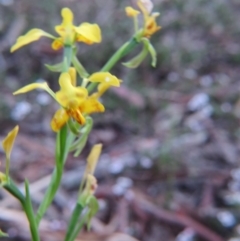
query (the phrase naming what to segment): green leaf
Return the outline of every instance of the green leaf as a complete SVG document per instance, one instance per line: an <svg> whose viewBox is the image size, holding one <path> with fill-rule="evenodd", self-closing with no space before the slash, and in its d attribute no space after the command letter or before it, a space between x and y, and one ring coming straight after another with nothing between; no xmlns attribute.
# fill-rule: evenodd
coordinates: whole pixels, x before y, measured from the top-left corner
<svg viewBox="0 0 240 241"><path fill-rule="evenodd" d="M53 65L51 65L45 64L45 65L50 71L55 72L62 72L64 64L63 62Z"/></svg>
<svg viewBox="0 0 240 241"><path fill-rule="evenodd" d="M143 48L141 52L139 54L129 61L122 64L129 68L137 68L143 61L146 57L148 53L150 53L152 61L151 60L151 64L154 68L156 65L157 60L156 56L156 52L150 41L146 38L142 38L141 41L142 44L143 42Z"/></svg>
<svg viewBox="0 0 240 241"><path fill-rule="evenodd" d="M150 53L152 60L151 65L154 67L156 67L157 59L156 51L149 40L150 39L144 38L143 37L142 41L148 50L149 54Z"/></svg>
<svg viewBox="0 0 240 241"><path fill-rule="evenodd" d="M25 195L26 199L25 200L24 205L23 207L28 219L31 232L32 240L36 241L40 241L39 234L38 235L38 230L35 218L35 215L33 210L31 198L29 188L29 184L28 180L25 180Z"/></svg>
<svg viewBox="0 0 240 241"><path fill-rule="evenodd" d="M72 234L74 232L79 221L79 218L84 208L80 203L76 203L76 204L73 211L72 212L71 218L69 222L68 221L68 226L66 234L64 241L69 241Z"/></svg>
<svg viewBox="0 0 240 241"><path fill-rule="evenodd" d="M71 145L70 150L71 152L75 150L74 157L80 156L79 155L85 146L87 142L89 133L91 132L93 124L93 121L91 117L87 116L86 119L86 123L84 127L80 130L80 132L82 135Z"/></svg>
<svg viewBox="0 0 240 241"><path fill-rule="evenodd" d="M78 59L77 60L76 56L73 56L72 58L72 62L80 77L83 78L83 79L88 77L89 75L89 74L85 69Z"/></svg>
<svg viewBox="0 0 240 241"><path fill-rule="evenodd" d="M121 63L125 66L129 68L137 68L142 62L146 57L148 53L148 49L145 43L143 46L143 47L142 51L136 56L129 61L124 63Z"/></svg>
<svg viewBox="0 0 240 241"><path fill-rule="evenodd" d="M29 189L29 185L28 180L25 180L25 189L26 201L26 205L25 206L28 210L32 211L32 205L30 193Z"/></svg>
<svg viewBox="0 0 240 241"><path fill-rule="evenodd" d="M98 211L99 210L99 206L98 201L95 196L90 196L88 200L87 199L87 204L89 209L86 222L87 227L88 231L90 228L90 224L92 217L94 217Z"/></svg>
<svg viewBox="0 0 240 241"><path fill-rule="evenodd" d="M75 150L75 152L73 156L76 157L78 157L82 151L86 144L88 139L88 134L85 134L83 135L78 139L76 145L77 143L77 146Z"/></svg>
<svg viewBox="0 0 240 241"><path fill-rule="evenodd" d="M0 230L0 237L8 237L8 234L3 232L3 231Z"/></svg>
<svg viewBox="0 0 240 241"><path fill-rule="evenodd" d="M81 134L80 125L76 122L71 119L73 118L70 118L67 123L70 130L74 135L79 136L77 135Z"/></svg>

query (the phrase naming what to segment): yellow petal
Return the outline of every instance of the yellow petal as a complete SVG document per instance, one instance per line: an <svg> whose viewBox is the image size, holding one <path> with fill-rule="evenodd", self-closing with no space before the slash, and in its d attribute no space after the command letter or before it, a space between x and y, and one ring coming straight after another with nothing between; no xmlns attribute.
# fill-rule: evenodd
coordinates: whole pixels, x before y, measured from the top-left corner
<svg viewBox="0 0 240 241"><path fill-rule="evenodd" d="M94 148L92 148L90 153L87 158L87 163L86 172L89 174L93 175L95 170L96 166L97 163L102 150L102 144L97 144L92 147Z"/></svg>
<svg viewBox="0 0 240 241"><path fill-rule="evenodd" d="M101 31L98 25L96 24L85 23L87 22L83 23L78 27L75 27L75 30L77 34L77 39L75 40L83 42L87 44L100 43L102 39L101 35Z"/></svg>
<svg viewBox="0 0 240 241"><path fill-rule="evenodd" d="M61 90L56 93L56 98L60 105L68 109L74 109L76 108L87 98L88 94L87 89L82 87L76 87L72 85L71 81L71 77L69 73L62 73L60 76L59 81L60 87L61 85Z"/></svg>
<svg viewBox="0 0 240 241"><path fill-rule="evenodd" d="M92 82L96 82L105 83L111 86L119 87L120 85L121 80L120 80L115 76L111 74L108 72L97 72L93 74L87 79Z"/></svg>
<svg viewBox="0 0 240 241"><path fill-rule="evenodd" d="M62 17L63 19L61 24L56 26L55 29L55 30L60 36L64 36L66 33L67 32L72 29L73 31L73 16L74 18L72 11L68 8L63 8L61 12Z"/></svg>
<svg viewBox="0 0 240 241"><path fill-rule="evenodd" d="M41 83L34 83L27 85L26 86L21 88L13 93L13 95L15 95L25 93L31 91L35 89L43 89L47 91L48 92L49 92L49 88L47 83L45 82Z"/></svg>
<svg viewBox="0 0 240 241"><path fill-rule="evenodd" d="M95 98L91 98L91 97L89 98L81 104L81 106L79 107L82 113L89 114L99 112L103 112L105 111L105 107Z"/></svg>
<svg viewBox="0 0 240 241"><path fill-rule="evenodd" d="M56 111L52 119L50 124L52 129L54 132L58 132L67 122L69 118L68 114L67 113L64 109L60 109Z"/></svg>
<svg viewBox="0 0 240 241"><path fill-rule="evenodd" d="M63 8L61 12L61 13L63 20L62 24L65 26L66 25L72 24L74 16L72 12L69 8Z"/></svg>
<svg viewBox="0 0 240 241"><path fill-rule="evenodd" d="M149 16L147 19L146 24L145 22L144 34L143 32L144 37L150 38L148 37L150 37L156 32L161 29L161 27L157 25L156 20L156 16Z"/></svg>
<svg viewBox="0 0 240 241"><path fill-rule="evenodd" d="M129 6L125 8L126 15L129 17L136 17L140 12Z"/></svg>
<svg viewBox="0 0 240 241"><path fill-rule="evenodd" d="M24 35L19 37L14 45L12 46L10 51L13 52L23 46L35 41L39 39L43 36L45 36L54 39L55 37L40 29L32 29Z"/></svg>
<svg viewBox="0 0 240 241"><path fill-rule="evenodd" d="M19 130L19 126L17 125L13 130L9 132L6 138L2 141L2 145L7 158L8 159L10 159L10 156L14 142Z"/></svg>
<svg viewBox="0 0 240 241"><path fill-rule="evenodd" d="M76 86L76 69L74 67L70 67L68 72L71 78L71 82L73 86Z"/></svg>
<svg viewBox="0 0 240 241"><path fill-rule="evenodd" d="M61 88L65 90L67 89L71 89L73 87L71 83L71 77L69 73L65 72L66 73L62 73L59 78L59 84Z"/></svg>
<svg viewBox="0 0 240 241"><path fill-rule="evenodd" d="M98 92L97 92L92 95L96 94L98 96L95 98L98 98L102 96L111 86L108 84L104 83L100 83L98 86Z"/></svg>

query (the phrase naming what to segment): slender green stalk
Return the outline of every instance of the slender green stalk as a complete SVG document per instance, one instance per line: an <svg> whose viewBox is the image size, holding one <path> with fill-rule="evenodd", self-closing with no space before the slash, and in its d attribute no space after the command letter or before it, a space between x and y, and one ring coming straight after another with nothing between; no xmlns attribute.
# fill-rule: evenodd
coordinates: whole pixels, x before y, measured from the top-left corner
<svg viewBox="0 0 240 241"><path fill-rule="evenodd" d="M63 58L63 64L64 62L63 72L68 72L68 70L71 64L72 55L72 51L73 51L71 46L66 46L64 47Z"/></svg>
<svg viewBox="0 0 240 241"><path fill-rule="evenodd" d="M25 188L26 198L24 204L24 210L27 216L29 223L31 234L33 241L40 241L39 233L38 231L38 227L36 223L35 216L32 205L30 193L29 188L29 184L27 180L25 180Z"/></svg>
<svg viewBox="0 0 240 241"><path fill-rule="evenodd" d="M41 220L47 209L50 205L51 204L60 185L62 177L64 165L66 161L69 150L70 147L75 137L70 131L67 138L66 134L67 136L67 126L65 126L58 132L57 136L56 147L56 163L55 168L53 172L51 180L47 190L41 203L38 209L36 217L35 216L38 227Z"/></svg>
<svg viewBox="0 0 240 241"><path fill-rule="evenodd" d="M84 208L81 204L77 203L76 204L74 210L72 212L71 219L70 219L68 227L64 241L69 241L71 236L74 231L77 224L80 216Z"/></svg>
<svg viewBox="0 0 240 241"><path fill-rule="evenodd" d="M8 183L4 184L3 187L6 190L20 202L23 207L25 201L25 197L21 192L16 185L10 178L9 176Z"/></svg>
<svg viewBox="0 0 240 241"><path fill-rule="evenodd" d="M120 47L108 61L102 68L101 71L110 71L113 66L122 58L129 53L132 49L136 47L138 43L135 38L133 38L127 42Z"/></svg>
<svg viewBox="0 0 240 241"><path fill-rule="evenodd" d="M26 204L24 208L23 206L23 208L28 219L30 229L31 233L32 241L40 241L39 233L37 224L36 224L33 211L29 209L27 205Z"/></svg>
<svg viewBox="0 0 240 241"><path fill-rule="evenodd" d="M79 223L78 222L75 228L71 234L71 236L67 239L64 241L74 241L76 238L78 234L83 227L88 217L89 213L87 212L84 216Z"/></svg>
<svg viewBox="0 0 240 241"><path fill-rule="evenodd" d="M5 189L18 200L19 200L26 215L28 220L32 238L33 241L40 241L37 225L36 224L34 215L31 202L30 197L29 191L28 184L26 184L26 197L24 196L12 180L9 177L9 182L3 185L4 189Z"/></svg>
<svg viewBox="0 0 240 241"><path fill-rule="evenodd" d="M118 49L108 61L102 68L101 70L102 72L106 71L110 71L115 64L122 58L126 55L133 49L137 46L138 43L136 39L133 36L133 38L124 44ZM93 91L93 89L99 84L97 83L91 83L87 88L89 92Z"/></svg>

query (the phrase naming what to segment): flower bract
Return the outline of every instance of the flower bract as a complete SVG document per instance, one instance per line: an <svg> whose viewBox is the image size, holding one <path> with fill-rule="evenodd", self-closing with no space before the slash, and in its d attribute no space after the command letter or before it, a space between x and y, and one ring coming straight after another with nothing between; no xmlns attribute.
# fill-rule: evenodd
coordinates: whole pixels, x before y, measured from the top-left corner
<svg viewBox="0 0 240 241"><path fill-rule="evenodd" d="M2 142L3 149L5 153L8 160L10 159L11 152L14 144L14 142L19 130L19 126L17 126L11 131L10 131L6 137Z"/></svg>

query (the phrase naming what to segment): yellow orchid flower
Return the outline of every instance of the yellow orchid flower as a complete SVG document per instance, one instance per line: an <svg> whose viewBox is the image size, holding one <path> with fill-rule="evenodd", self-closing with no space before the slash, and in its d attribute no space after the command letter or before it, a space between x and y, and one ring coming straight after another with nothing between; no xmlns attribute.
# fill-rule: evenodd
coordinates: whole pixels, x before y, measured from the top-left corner
<svg viewBox="0 0 240 241"><path fill-rule="evenodd" d="M74 16L72 12L69 8L63 8L61 12L62 18L63 19L61 24L56 26L55 30L59 35L61 37L56 37L40 29L35 28L31 30L24 35L19 37L16 42L11 48L11 52L13 52L21 47L30 43L38 40L44 36L53 39L52 47L55 51L65 46L72 46L76 42L83 42L87 44L100 43L101 41L101 30L97 24L83 23L78 26L73 25Z"/></svg>
<svg viewBox="0 0 240 241"><path fill-rule="evenodd" d="M60 130L67 122L71 118L75 119L79 124L84 125L85 123L85 119L84 115L87 115L98 112L103 112L105 109L103 105L97 100L110 86L114 86L118 87L120 84L120 80L116 76L112 75L108 72L101 72L95 73L90 76L88 80L92 82L100 82L98 92L94 93L89 97L88 92L85 87L76 86L76 70L70 67L69 72L62 73L59 78L60 90L55 93L48 87L47 83L36 83L30 84L20 89L13 93L14 95L19 94L25 93L34 89L39 88L43 89L46 91L60 104L61 108L57 110L53 117L51 122L51 126L52 130L56 132Z"/></svg>
<svg viewBox="0 0 240 241"><path fill-rule="evenodd" d="M152 9L153 5L151 1L149 0L138 0L137 3L137 4L143 15L144 21L144 25L142 29L141 36L142 37L150 38L154 33L161 29L161 27L157 25L156 20L156 19L159 15L159 13L157 12L152 13ZM138 11L135 9L131 7L126 7L125 11L128 17L133 17L134 21L135 29L137 31L139 30L137 24L137 19Z"/></svg>
<svg viewBox="0 0 240 241"><path fill-rule="evenodd" d="M88 96L87 88L83 87L75 87L72 83L73 81L69 73L63 73L60 77L59 82L61 89L56 94L56 99L58 102L64 109L61 109L56 112L51 122L52 129L56 132L62 128L62 127L68 120L71 117L76 120L79 124L84 125L85 123L85 119L84 114L90 114L98 112L104 112L105 108L97 99L111 86L120 87L120 80L116 76L112 75L108 72L98 72L91 75L88 79L91 82L100 82L98 88L98 92L94 93L90 96ZM71 73L74 71L70 68L69 72ZM75 74L71 75L74 76Z"/></svg>
<svg viewBox="0 0 240 241"><path fill-rule="evenodd" d="M77 121L81 125L85 124L85 119L84 114L90 114L96 112L103 112L105 109L103 105L95 98L88 97L88 92L86 88L82 87L77 87L73 86L71 81L71 77L69 73L62 73L59 79L59 83L61 88L55 95L58 102L63 108L57 111L54 116L51 122L51 127L55 132L61 129L62 127L68 120L71 117Z"/></svg>

